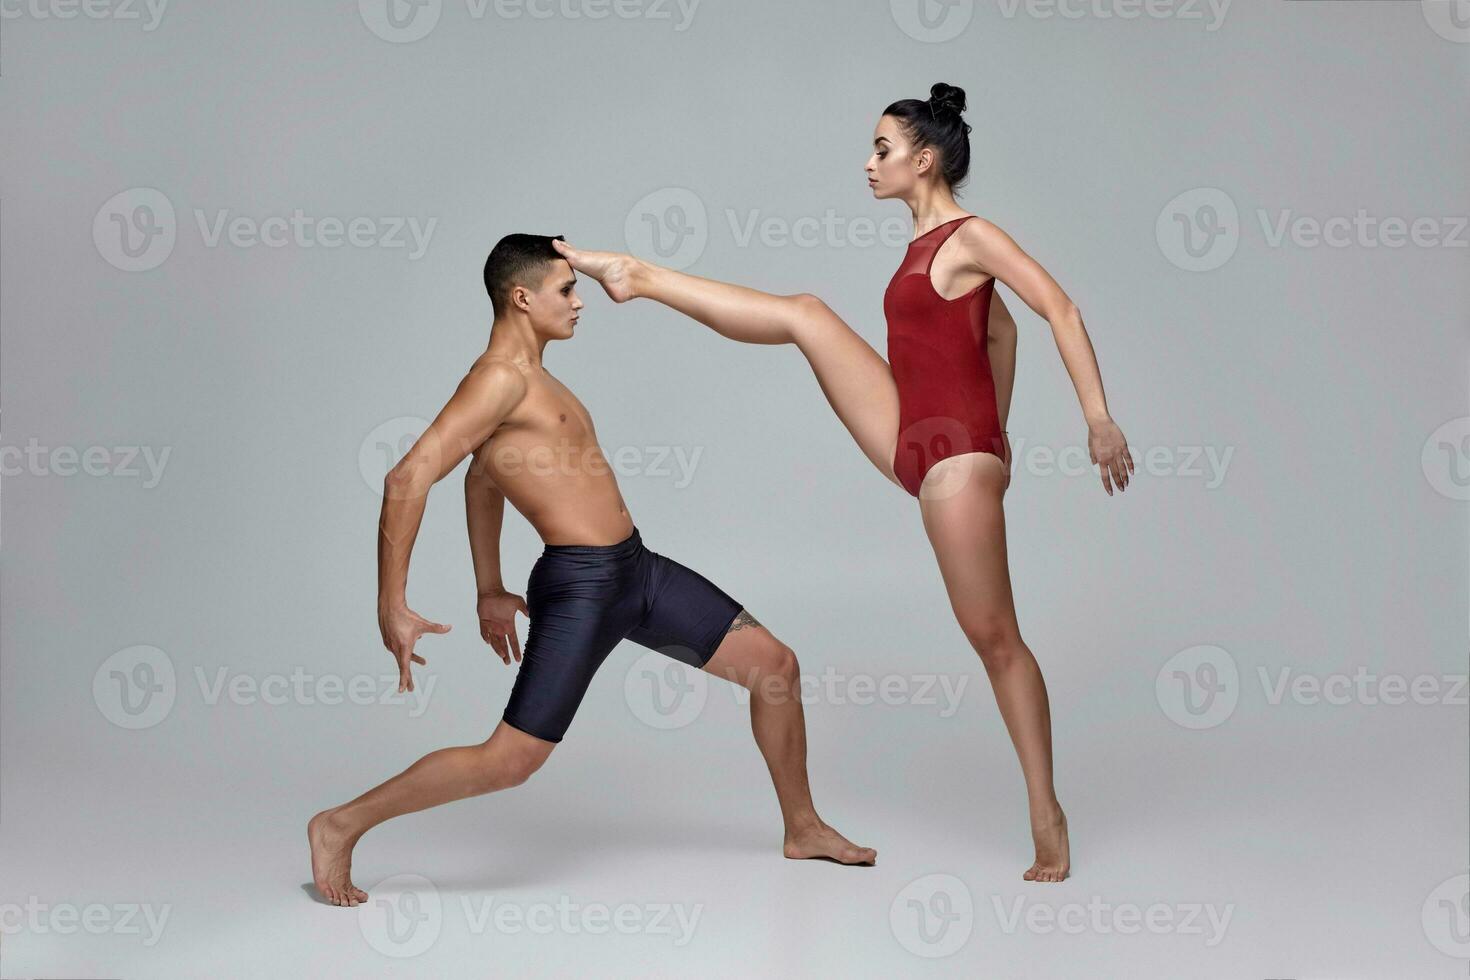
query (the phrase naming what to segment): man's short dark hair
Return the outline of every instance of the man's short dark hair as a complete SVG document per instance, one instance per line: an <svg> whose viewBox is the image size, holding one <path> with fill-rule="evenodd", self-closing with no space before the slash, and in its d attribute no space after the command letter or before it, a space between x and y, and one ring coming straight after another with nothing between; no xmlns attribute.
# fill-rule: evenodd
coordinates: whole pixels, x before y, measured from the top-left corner
<svg viewBox="0 0 1470 980"><path fill-rule="evenodd" d="M486 261L483 274L485 287L491 299L494 315L498 317L510 310L510 291L517 285L538 289L546 275L545 263L562 258L551 244L553 240L564 240L563 235L549 236L516 233L504 236L492 249Z"/></svg>

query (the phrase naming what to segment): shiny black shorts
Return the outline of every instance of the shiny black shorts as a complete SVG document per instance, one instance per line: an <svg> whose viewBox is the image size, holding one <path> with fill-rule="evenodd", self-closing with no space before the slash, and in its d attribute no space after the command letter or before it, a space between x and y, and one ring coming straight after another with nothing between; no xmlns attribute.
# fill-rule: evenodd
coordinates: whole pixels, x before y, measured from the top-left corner
<svg viewBox="0 0 1470 980"><path fill-rule="evenodd" d="M526 593L530 629L518 673L502 720L525 733L552 742L561 741L596 671L616 644L624 638L701 669L713 655L742 605L695 571L644 547L638 529L619 544L603 546L547 546L529 576Z"/></svg>

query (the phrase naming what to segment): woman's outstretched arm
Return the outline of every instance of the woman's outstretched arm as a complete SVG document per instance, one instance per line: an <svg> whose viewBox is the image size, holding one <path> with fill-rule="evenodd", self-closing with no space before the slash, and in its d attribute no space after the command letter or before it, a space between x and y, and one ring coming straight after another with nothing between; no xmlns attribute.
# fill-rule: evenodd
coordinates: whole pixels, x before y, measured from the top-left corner
<svg viewBox="0 0 1470 980"><path fill-rule="evenodd" d="M1078 308L1045 269L1018 246L1003 230L982 218L964 222L954 236L961 239L965 253L979 268L1011 288L1028 306L1051 325L1056 345L1073 383L1089 430L1089 450L1093 461L1099 465L1104 489L1111 495L1115 486L1125 490L1134 467L1124 436L1108 411L1096 357Z"/></svg>

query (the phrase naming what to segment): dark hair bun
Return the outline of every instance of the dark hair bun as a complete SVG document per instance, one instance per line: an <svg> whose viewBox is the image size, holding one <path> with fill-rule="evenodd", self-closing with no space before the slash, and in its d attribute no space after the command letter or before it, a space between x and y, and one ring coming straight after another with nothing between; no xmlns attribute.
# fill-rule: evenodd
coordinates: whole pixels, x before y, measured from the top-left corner
<svg viewBox="0 0 1470 980"><path fill-rule="evenodd" d="M941 109L951 109L958 114L963 113L966 108L965 91L961 88L943 83L936 83L931 88L930 101L937 111Z"/></svg>

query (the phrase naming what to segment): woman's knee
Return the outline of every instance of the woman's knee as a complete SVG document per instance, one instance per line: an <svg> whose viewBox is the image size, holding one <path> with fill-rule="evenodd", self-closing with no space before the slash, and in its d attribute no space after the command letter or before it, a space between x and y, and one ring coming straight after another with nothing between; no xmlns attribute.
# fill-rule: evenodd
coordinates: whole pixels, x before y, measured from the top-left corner
<svg viewBox="0 0 1470 980"><path fill-rule="evenodd" d="M841 326L841 322L832 309L817 295L810 293L800 293L789 297L791 309L791 318L787 326L793 340L799 344L819 338L824 333Z"/></svg>
<svg viewBox="0 0 1470 980"><path fill-rule="evenodd" d="M996 614L968 617L960 622L966 637L988 668L1006 667L1025 652L1014 622L1008 617Z"/></svg>

